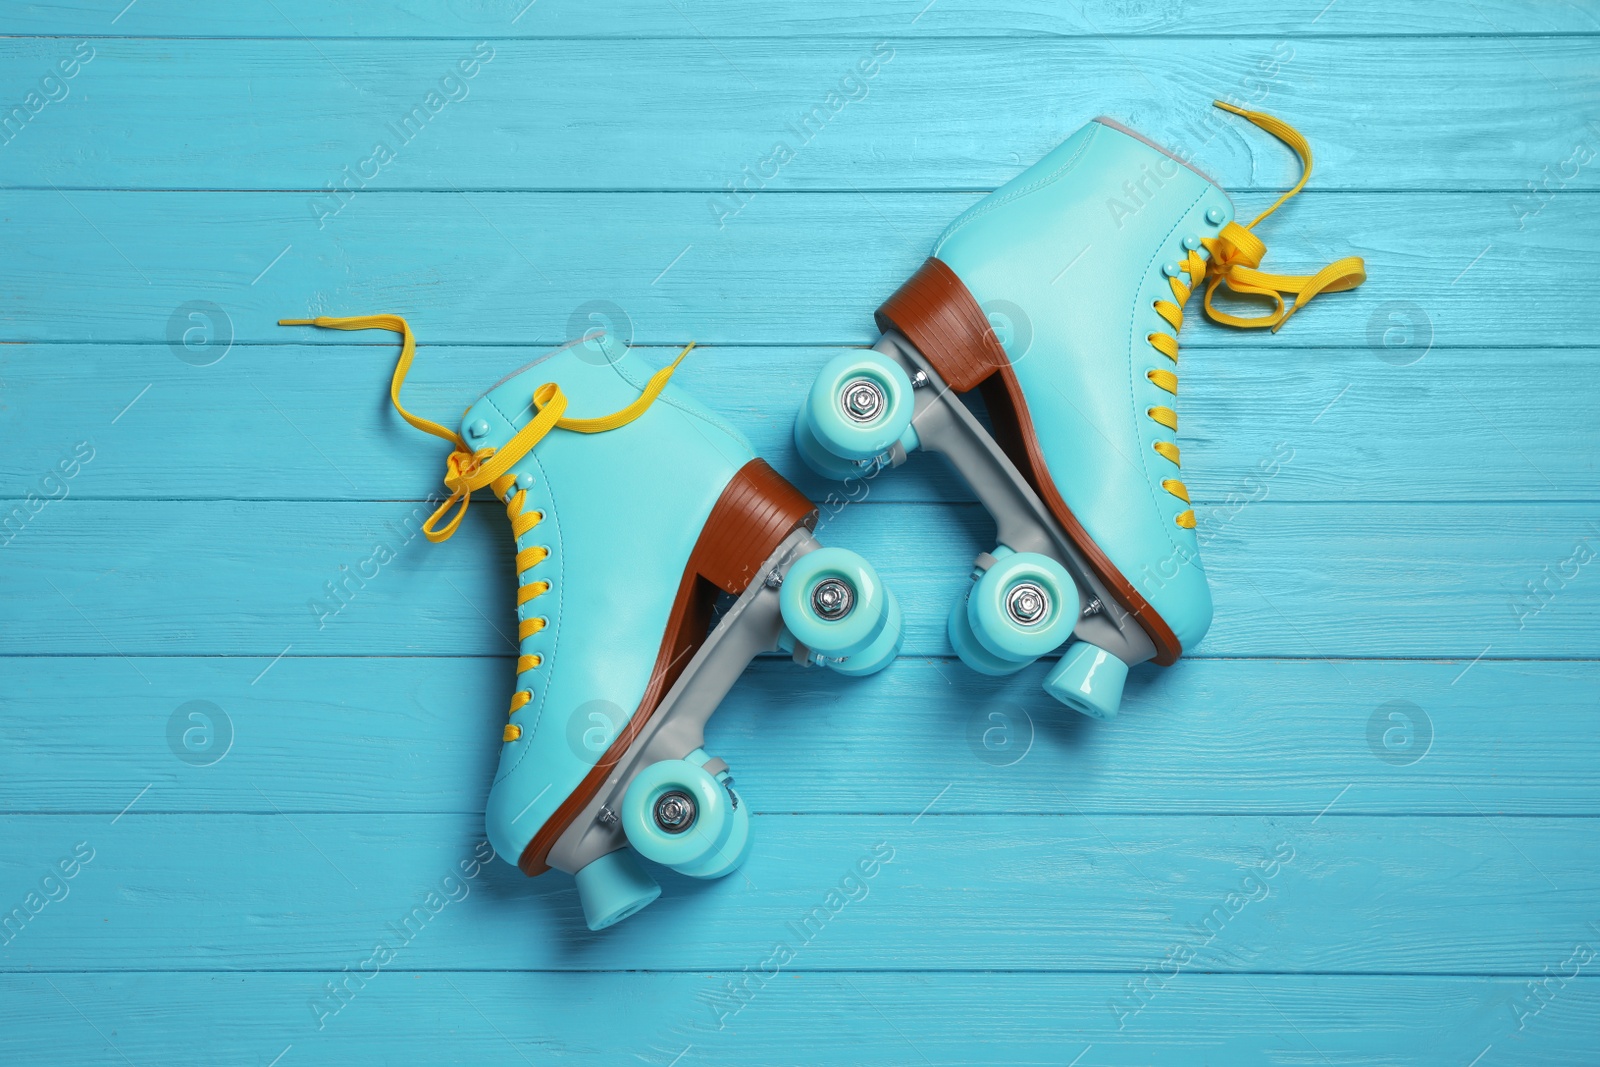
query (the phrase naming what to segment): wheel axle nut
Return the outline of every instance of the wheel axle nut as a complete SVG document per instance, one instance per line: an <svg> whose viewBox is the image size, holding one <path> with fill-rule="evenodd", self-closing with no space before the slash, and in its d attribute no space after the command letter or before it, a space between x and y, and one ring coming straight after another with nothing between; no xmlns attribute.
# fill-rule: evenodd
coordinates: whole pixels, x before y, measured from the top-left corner
<svg viewBox="0 0 1600 1067"><path fill-rule="evenodd" d="M656 800L653 811L653 817L658 827L669 834L680 834L688 830L695 820L697 809L693 798L688 794L680 790L672 790L664 794Z"/></svg>
<svg viewBox="0 0 1600 1067"><path fill-rule="evenodd" d="M1044 589L1036 582L1027 581L1016 584L1007 594L1006 604L1008 613L1015 622L1025 626L1035 625L1044 620L1050 609L1050 598Z"/></svg>
<svg viewBox="0 0 1600 1067"><path fill-rule="evenodd" d="M835 621L847 615L853 607L854 594L849 585L839 578L827 578L817 584L812 593L812 605L818 616L827 621Z"/></svg>
<svg viewBox="0 0 1600 1067"><path fill-rule="evenodd" d="M856 423L868 423L874 421L885 410L887 398L881 386L876 382L868 378L856 378L846 383L841 392L841 407L846 416Z"/></svg>

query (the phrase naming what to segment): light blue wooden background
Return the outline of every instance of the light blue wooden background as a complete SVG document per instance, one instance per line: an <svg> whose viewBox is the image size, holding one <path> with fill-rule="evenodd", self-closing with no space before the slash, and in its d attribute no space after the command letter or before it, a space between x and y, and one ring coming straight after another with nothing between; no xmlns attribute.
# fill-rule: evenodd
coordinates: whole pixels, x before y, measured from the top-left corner
<svg viewBox="0 0 1600 1067"><path fill-rule="evenodd" d="M725 1064L1571 1064L1593 1061L1600 1033L1599 514L1593 290L1600 231L1600 18L1584 5L1512 0L1406 6L1372 0L1237 3L920 0L746 4L734 0L172 3L8 4L0 49L0 108L37 103L0 144L0 497L16 519L0 538L0 914L23 908L0 947L0 1062L68 1064L560 1063ZM713 722L712 737L759 813L757 849L743 874L706 887L668 876L661 902L602 936L583 930L570 881L492 866L464 884L444 881L475 846L511 675L505 520L486 506L444 547L415 542L321 627L309 602L401 525L438 483L441 451L395 419L384 394L394 350L380 335L308 336L272 325L283 315L405 312L424 342L412 389L417 409L443 417L601 305L657 358L700 340L680 376L816 497L787 440L792 415L815 370L836 348L872 339L871 310L920 260L947 219L1100 112L1192 151L1250 213L1294 180L1289 154L1239 121L1200 124L1214 96L1263 107L1302 127L1318 153L1312 189L1261 229L1278 270L1364 255L1372 280L1319 303L1277 335L1238 335L1192 317L1184 335L1184 471L1199 504L1218 616L1199 652L1169 672L1136 671L1122 719L1102 726L1065 714L1037 689L1043 665L996 684L951 659L941 619L990 530L980 510L929 462L898 472L826 523L824 537L873 556L908 609L906 658L862 684L763 661ZM482 41L494 57L331 219L324 193ZM712 198L841 87L852 98L739 213L719 226ZM417 906L455 894L334 1013L324 985L347 979ZM894 859L805 941L795 929L880 844ZM196 700L212 707L217 739L198 755L171 737ZM181 336L193 301L215 304L215 331ZM977 740L996 714L1011 724L1009 754ZM893 52L870 81L844 79L875 47ZM775 976L761 970L781 942L794 954Z"/></svg>

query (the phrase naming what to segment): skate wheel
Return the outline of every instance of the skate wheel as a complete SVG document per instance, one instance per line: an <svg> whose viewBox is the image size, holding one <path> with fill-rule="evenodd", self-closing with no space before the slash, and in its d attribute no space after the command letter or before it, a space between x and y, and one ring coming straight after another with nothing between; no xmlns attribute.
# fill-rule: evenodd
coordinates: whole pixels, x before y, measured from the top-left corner
<svg viewBox="0 0 1600 1067"><path fill-rule="evenodd" d="M970 627L977 640L995 657L1026 664L1060 646L1073 633L1081 608L1077 587L1063 566L1052 558L1035 552L1011 553L996 561L978 578L967 600Z"/></svg>
<svg viewBox="0 0 1600 1067"><path fill-rule="evenodd" d="M1051 696L1081 713L1097 719L1110 719L1117 715L1129 666L1115 655L1088 642L1080 641L1073 644L1045 680L1044 688Z"/></svg>
<svg viewBox="0 0 1600 1067"><path fill-rule="evenodd" d="M911 380L901 364L875 350L845 353L826 363L812 387L804 410L817 441L829 452L849 460L869 460L889 450L904 435L914 412Z"/></svg>
<svg viewBox="0 0 1600 1067"><path fill-rule="evenodd" d="M795 639L815 653L830 659L848 657L869 648L882 633L889 619L887 594L874 568L856 553L833 546L816 549L797 559L785 576L779 591L782 620Z"/></svg>
<svg viewBox="0 0 1600 1067"><path fill-rule="evenodd" d="M805 409L803 407L795 419L794 439L797 451L808 468L821 477L836 481L843 481L864 473L864 469L853 461L841 458L830 452L818 441Z"/></svg>
<svg viewBox="0 0 1600 1067"><path fill-rule="evenodd" d="M733 821L731 800L725 788L699 765L685 760L663 760L643 768L630 784L622 802L622 825L630 844L645 858L681 870L690 870L716 860L728 842Z"/></svg>
<svg viewBox="0 0 1600 1067"><path fill-rule="evenodd" d="M724 876L741 866L749 854L753 839L750 829L750 815L748 806L733 789L731 777L725 772L717 776L716 782L728 795L731 808L731 821L727 840L718 848L712 851L698 864L675 867L679 873L696 878L710 879Z"/></svg>
<svg viewBox="0 0 1600 1067"><path fill-rule="evenodd" d="M949 615L947 628L950 641L960 659L971 669L979 673L991 676L1002 676L1014 673L1025 667L1026 663L1003 659L988 651L973 635L968 614L967 600L963 599L954 605Z"/></svg>
<svg viewBox="0 0 1600 1067"><path fill-rule="evenodd" d="M620 849L590 862L576 873L577 888L589 930L598 931L616 923L640 910L660 896L661 889L627 849Z"/></svg>
<svg viewBox="0 0 1600 1067"><path fill-rule="evenodd" d="M828 666L838 673L849 676L862 676L871 674L883 669L897 656L903 642L904 635L903 614L891 590L884 589L889 608L884 627L878 638L865 648L840 661L829 661Z"/></svg>

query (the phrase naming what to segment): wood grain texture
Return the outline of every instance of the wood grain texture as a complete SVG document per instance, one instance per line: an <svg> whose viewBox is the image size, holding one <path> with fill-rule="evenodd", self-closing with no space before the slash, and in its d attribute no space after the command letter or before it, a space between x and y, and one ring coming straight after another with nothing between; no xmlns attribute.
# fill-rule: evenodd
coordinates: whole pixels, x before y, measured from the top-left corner
<svg viewBox="0 0 1600 1067"><path fill-rule="evenodd" d="M0 152L0 187L322 190L330 183L374 190L682 189L721 194L729 184L773 195L803 190L993 189L1097 115L1109 115L1172 149L1190 152L1200 167L1233 193L1288 188L1300 175L1295 156L1265 133L1210 106L1217 97L1280 114L1307 135L1315 151L1314 190L1493 190L1535 206L1526 189L1585 145L1600 148L1600 97L1591 38L1396 38L1351 47L1346 39L1131 39L1114 46L1070 40L749 39L725 47L692 35L681 41L384 41L96 40L79 75ZM79 43L51 38L0 42L0 99L17 98ZM1507 108L1507 85L1532 68L1542 77L1540 107ZM1561 185L1594 191L1594 175L1579 164ZM1396 161L1419 153L1434 162L1428 167L1396 167ZM1029 85L1029 107L1010 107L1018 83ZM781 141L793 158L766 162Z"/></svg>
<svg viewBox="0 0 1600 1067"><path fill-rule="evenodd" d="M1199 7L1176 0L1137 0L1088 8L1042 0L938 0L872 0L818 3L794 0L752 8L735 0L685 0L674 7L638 0L601 6L571 0L454 0L448 3L402 0L381 7L354 0L276 0L270 11L224 5L177 8L141 4L119 14L120 5L84 0L20 3L8 15L13 32L29 34L266 37L466 37L739 38L761 35L842 37L860 34L988 36L1066 35L1092 37L1105 35L1230 37L1298 33L1351 36L1530 35L1597 32L1600 20L1582 5L1531 0L1476 0L1443 21L1434 9L1399 7L1376 0L1289 0L1265 8Z"/></svg>
<svg viewBox="0 0 1600 1067"><path fill-rule="evenodd" d="M210 301L226 312L235 342L285 342L278 318L385 311L407 314L424 341L548 345L568 341L573 316L597 300L622 308L639 343L860 344L876 339L870 310L917 268L944 227L980 194L887 192L760 196L720 231L702 193L360 193L321 230L305 193L60 192L48 190L11 193L6 224L16 253L0 263L0 341L179 342L186 320L173 315L189 301ZM1592 343L1584 328L1588 275L1574 267L1600 240L1600 215L1592 193L1574 189L1556 197L1520 231L1510 195L1419 193L1304 194L1262 227L1271 270L1313 269L1350 253L1364 256L1371 280L1356 293L1324 296L1277 334L1250 334L1212 325L1192 306L1183 345L1244 347L1254 359L1277 347L1382 346L1396 305L1411 309L1408 357L1431 347L1535 347ZM1259 194L1243 204L1266 207Z"/></svg>
<svg viewBox="0 0 1600 1067"><path fill-rule="evenodd" d="M55 1034L52 1063L101 1065L121 1053L134 1063L166 1062L188 1051L197 1026L218 1061L265 1064L281 1052L284 1063L407 1062L425 1047L431 1063L474 1067L558 1063L724 1064L733 1067L997 1063L1044 1067L1139 1067L1159 1063L1301 1067L1307 1063L1466 1064L1489 1048L1506 1062L1549 1067L1585 1062L1600 1018L1600 991L1589 976L1569 982L1552 1004L1520 1029L1511 1006L1527 995L1526 980L1508 978L1187 974L1120 1029L1110 1002L1125 981L1101 975L783 973L739 1000L716 1000L745 976L739 971L696 974L383 972L319 1029L311 1004L324 983L344 977L337 970L317 973L181 973L150 979L114 973L0 976L0 996L41 1030ZM26 1032L0 1030L0 1055L31 1052ZM95 1010L101 1033L84 1024L78 1010Z"/></svg>
<svg viewBox="0 0 1600 1067"><path fill-rule="evenodd" d="M1600 784L1589 771L1600 757L1600 665L1592 662L1183 660L1173 668L1135 670L1118 720L1098 725L1061 708L1039 688L1043 665L999 681L981 677L955 661L907 659L861 681L765 660L746 673L711 721L708 748L733 766L745 798L759 812L918 814L936 794L940 812L1040 814L1319 814L1337 794L1336 812L1357 814L1600 815ZM0 752L27 752L0 775L0 813L119 812L143 789L138 812L481 813L494 768L513 665L510 657L302 658L295 649L283 657L11 658L4 663L25 685L0 692ZM884 752L894 752L894 774L881 773ZM177 729L200 728L186 747ZM805 753L805 773L795 773L795 753Z"/></svg>
<svg viewBox="0 0 1600 1067"><path fill-rule="evenodd" d="M1596 777L1600 604L1589 562L1600 523L1589 267L1596 242L1600 16L1585 4L1476 0L1457 9L1355 0L1239 3L876 0L842 3L275 0L271 4L11 3L0 50L0 586L0 1063L362 1063L935 1064L1574 1064L1590 1062L1600 1019ZM801 471L788 434L814 370L841 347L872 342L871 309L907 277L952 217L1100 112L1195 153L1250 217L1297 176L1287 151L1231 117L1204 125L1213 95L1267 108L1303 128L1317 156L1309 191L1261 227L1271 271L1365 256L1367 285L1320 300L1276 335L1214 328L1192 303L1183 336L1181 441L1218 613L1200 654L1167 671L1136 669L1121 718L1099 725L1065 712L1038 689L1046 665L989 681L950 658L943 616L993 527L935 460L890 473L822 525L821 537L872 557L908 611L907 653L885 673L857 681L764 659L744 676L708 731L756 814L754 857L738 875L709 885L667 875L661 901L601 936L584 931L570 878L525 879L503 862L455 883L476 842L512 668L506 522L484 502L446 547L413 540L337 614L319 621L310 601L405 522L439 483L439 447L400 425L386 403L389 338L278 329L278 317L389 311L409 315L424 347L407 396L440 417L543 349L597 324L618 328L659 362L692 338L705 344L680 377L818 500L832 488ZM735 215L714 201L878 47L894 54ZM353 197L324 195L481 40L495 56ZM348 1004L326 997L383 939L403 948ZM184 746L196 707L228 734L223 759ZM79 47L94 57L61 86L40 80ZM64 881L45 880L81 841L95 856ZM894 857L861 881L859 865L880 842ZM30 89L57 97L18 120Z"/></svg>
<svg viewBox="0 0 1600 1067"><path fill-rule="evenodd" d="M0 631L0 654L276 655L292 644L301 655L510 654L514 595L507 521L492 505L474 508L453 541L431 546L414 532L432 508L415 502L80 501L69 498L46 505L2 551L12 572L8 607L29 624ZM1277 504L1267 501L1238 511L1209 546L1205 558L1217 615L1198 655L1320 657L1594 657L1600 653L1600 589L1581 560L1600 532L1594 506ZM845 507L819 524L819 538L869 555L905 609L907 656L949 655L945 626L949 606L963 592L974 556L993 547L993 523L977 505L879 505L870 501ZM379 541L396 555L375 576L337 597L326 588L374 557ZM139 684L132 672L118 671L118 685Z"/></svg>
<svg viewBox="0 0 1600 1067"><path fill-rule="evenodd" d="M1595 501L1600 498L1600 422L1585 418L1550 419L1547 397L1561 393L1574 410L1600 405L1599 349L1442 349L1401 367L1380 357L1409 351L1358 347L1265 354L1254 350L1255 337L1223 337L1226 348L1192 348L1183 355L1181 413L1184 479L1193 499L1211 512L1206 538L1220 537L1239 510L1263 502ZM67 487L70 498L421 500L440 487L443 446L406 426L384 400L397 347L374 332L366 345L238 345L210 367L192 367L164 345L0 345L0 500L52 491L39 483L81 440L92 440L95 457ZM746 435L758 453L816 500L832 507L861 493L810 474L793 448L793 421L817 372L837 347L698 347L674 377ZM405 387L412 408L446 420L505 374L537 357L538 348L423 344ZM935 457L919 456L869 485L871 501L967 501L972 494ZM640 349L653 365L670 360L677 348ZM96 383L87 403L83 380ZM1525 387L1507 390L1509 376Z"/></svg>
<svg viewBox="0 0 1600 1067"><path fill-rule="evenodd" d="M459 889L460 868L484 834L481 815L148 814L0 816L7 847L0 869L13 905L81 841L95 853L60 901L47 905L12 937L4 970L157 969L325 970L358 965L389 928L438 895L404 947L407 969L697 970L757 967L794 925L819 927L793 970L966 969L1133 972L1158 966L1173 945L1193 941L1193 971L1539 975L1588 938L1600 876L1593 863L1600 823L1593 819L1324 816L1225 817L941 815L936 805L925 815L764 815L751 824L757 842L741 873L706 884L660 871L664 894L652 907L599 936L585 930L573 881L556 873L531 880L498 859ZM856 865L877 855L881 865L867 878Z"/></svg>

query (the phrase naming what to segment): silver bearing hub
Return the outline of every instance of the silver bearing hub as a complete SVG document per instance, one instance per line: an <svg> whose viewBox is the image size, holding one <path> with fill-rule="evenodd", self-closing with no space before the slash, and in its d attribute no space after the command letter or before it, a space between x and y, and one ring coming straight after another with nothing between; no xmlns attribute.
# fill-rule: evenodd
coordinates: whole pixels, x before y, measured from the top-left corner
<svg viewBox="0 0 1600 1067"><path fill-rule="evenodd" d="M1037 583L1029 581L1017 583L1007 594L1006 605L1008 613L1013 620L1022 626L1031 626L1042 622L1049 613L1051 604L1048 593Z"/></svg>
<svg viewBox="0 0 1600 1067"><path fill-rule="evenodd" d="M835 621L847 615L853 607L854 593L848 584L839 578L826 578L813 589L811 599L813 608L818 616L827 621Z"/></svg>
<svg viewBox="0 0 1600 1067"><path fill-rule="evenodd" d="M856 423L868 423L874 421L885 410L887 399L884 391L879 383L869 378L855 378L846 383L840 395L841 407L846 416Z"/></svg>
<svg viewBox="0 0 1600 1067"><path fill-rule="evenodd" d="M694 800L687 792L672 790L659 797L654 806L653 817L658 827L669 834L679 834L690 828L698 811Z"/></svg>

